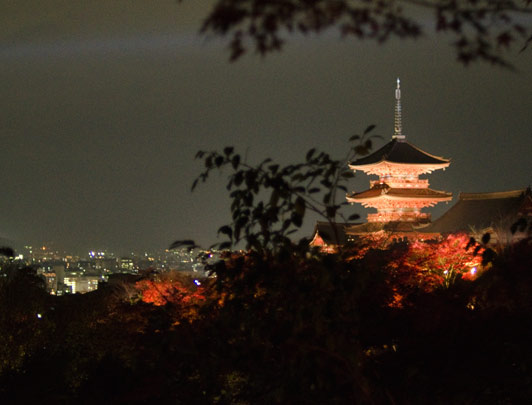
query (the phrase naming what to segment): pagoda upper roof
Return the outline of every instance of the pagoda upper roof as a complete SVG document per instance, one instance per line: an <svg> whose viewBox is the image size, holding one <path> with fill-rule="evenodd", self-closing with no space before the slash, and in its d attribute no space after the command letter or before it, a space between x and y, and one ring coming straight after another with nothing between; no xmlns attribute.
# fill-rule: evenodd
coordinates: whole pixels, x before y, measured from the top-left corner
<svg viewBox="0 0 532 405"><path fill-rule="evenodd" d="M472 230L481 231L488 228L505 224L508 226L520 216L527 216L531 215L532 209L532 199L530 189L522 189L513 191L486 193L460 193L458 202L439 218L420 232L443 233L468 232Z"/></svg>
<svg viewBox="0 0 532 405"><path fill-rule="evenodd" d="M431 188L392 188L384 183L359 193L355 192L347 195L347 199L353 201L367 200L379 198L383 196L387 198L408 199L408 198L417 199L437 199L450 200L452 197L452 193L429 189Z"/></svg>
<svg viewBox="0 0 532 405"><path fill-rule="evenodd" d="M391 141L370 155L356 160L350 163L350 167L354 168L361 166L375 165L381 162L387 162L401 164L415 164L426 165L449 166L450 160L427 153L403 139L392 139Z"/></svg>

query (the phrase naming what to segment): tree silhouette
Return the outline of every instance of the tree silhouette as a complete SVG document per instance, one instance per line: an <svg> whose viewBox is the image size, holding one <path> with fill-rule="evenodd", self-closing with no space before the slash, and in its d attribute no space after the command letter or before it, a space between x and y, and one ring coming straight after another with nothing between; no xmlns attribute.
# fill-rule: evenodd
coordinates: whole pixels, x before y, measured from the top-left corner
<svg viewBox="0 0 532 405"><path fill-rule="evenodd" d="M357 213L345 218L340 209L348 204L343 198L340 202L336 199L339 191L347 192L345 182L354 176L346 164L355 157L368 154L372 146L372 139L379 136L371 134L375 127L373 124L365 129L362 135L353 135L349 141L354 142L344 159L333 159L329 154L310 149L301 163L282 166L268 159L254 165L242 160L241 155L235 153L233 147L227 147L221 152L198 152L196 157L204 161L205 170L193 181L192 190L201 182L206 182L213 171L230 170L226 188L230 193L232 222L219 228L218 233L226 236L227 240L217 245L221 250L234 247L243 240L246 248L261 252L278 252L293 243L289 236L302 226L306 211L312 211L332 224L340 217L344 222L358 218ZM175 241L170 248L180 247L184 245L195 246L194 241ZM302 241L302 247L308 248L308 241ZM333 236L339 241L338 234Z"/></svg>
<svg viewBox="0 0 532 405"><path fill-rule="evenodd" d="M217 0L203 23L202 32L229 38L230 60L236 60L251 48L262 55L281 49L289 33L309 34L334 29L343 37L352 37L362 40L373 40L380 44L392 38L416 38L431 30L449 35L458 60L465 65L475 61L481 61L509 66L503 53L511 48L525 49L532 39L528 28L519 22L530 17L532 10L530 0L400 0L378 1L352 0ZM422 20L429 20L427 29Z"/></svg>

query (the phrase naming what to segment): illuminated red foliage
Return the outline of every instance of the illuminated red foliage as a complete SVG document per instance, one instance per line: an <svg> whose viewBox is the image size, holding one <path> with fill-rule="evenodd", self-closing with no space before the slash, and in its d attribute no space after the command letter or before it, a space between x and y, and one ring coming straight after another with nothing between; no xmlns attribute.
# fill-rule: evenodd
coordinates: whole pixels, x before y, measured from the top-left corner
<svg viewBox="0 0 532 405"><path fill-rule="evenodd" d="M392 259L388 262L387 267L391 277L391 281L394 294L394 299L390 306L401 307L403 303L403 299L410 294L417 291L426 292L431 292L438 288L447 288L459 278L466 280L473 280L478 276L481 266L483 249L479 247L475 250L475 246L470 246L470 238L464 234L448 235L443 241L423 241L419 240L409 244L401 254L391 255Z"/></svg>
<svg viewBox="0 0 532 405"><path fill-rule="evenodd" d="M196 304L205 299L202 288L186 287L182 281L168 279L158 280L152 280L146 279L137 282L136 287L140 292L142 301L159 306L170 304L177 304L181 305Z"/></svg>

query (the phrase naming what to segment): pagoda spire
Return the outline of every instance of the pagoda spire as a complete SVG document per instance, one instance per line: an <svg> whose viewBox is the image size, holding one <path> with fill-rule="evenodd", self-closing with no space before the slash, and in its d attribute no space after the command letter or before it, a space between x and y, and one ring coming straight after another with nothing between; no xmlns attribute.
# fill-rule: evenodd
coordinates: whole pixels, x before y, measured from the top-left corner
<svg viewBox="0 0 532 405"><path fill-rule="evenodd" d="M401 79L397 78L397 87L395 91L396 105L395 103L394 126L394 134L391 139L397 139L402 140L406 138L402 133L402 120L401 99L400 80Z"/></svg>

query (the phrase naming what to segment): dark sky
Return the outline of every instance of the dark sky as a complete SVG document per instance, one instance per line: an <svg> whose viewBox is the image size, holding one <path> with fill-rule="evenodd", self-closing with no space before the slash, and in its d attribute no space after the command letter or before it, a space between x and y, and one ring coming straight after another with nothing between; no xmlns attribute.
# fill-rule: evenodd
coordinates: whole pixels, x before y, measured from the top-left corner
<svg viewBox="0 0 532 405"><path fill-rule="evenodd" d="M447 37L391 42L382 46L339 39L333 32L319 37L293 38L282 53L263 58L251 55L231 65L223 41L196 35L208 1L174 1L76 0L18 1L0 5L0 117L2 193L0 199L0 236L26 243L55 242L58 247L78 252L107 248L117 253L145 249L164 248L175 239L192 238L206 245L215 241L217 228L231 218L222 175L191 194L190 185L202 166L193 159L197 150L235 145L254 162L270 156L286 164L302 159L306 151L314 146L339 157L345 153L349 136L373 123L386 140L392 135L395 79L401 77L403 101L403 128L408 140L428 152L452 159L448 170L430 175L431 188L454 192L495 191L524 188L532 182L532 50L512 57L518 72L482 65L465 68L456 62ZM369 178L362 174L351 182L351 189L366 189ZM435 218L450 206L443 205L431 210ZM310 219L304 228L310 233L314 222ZM360 207L352 207L352 212L365 212Z"/></svg>

